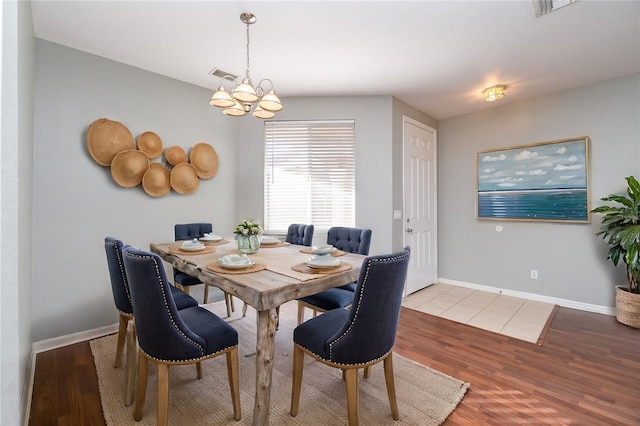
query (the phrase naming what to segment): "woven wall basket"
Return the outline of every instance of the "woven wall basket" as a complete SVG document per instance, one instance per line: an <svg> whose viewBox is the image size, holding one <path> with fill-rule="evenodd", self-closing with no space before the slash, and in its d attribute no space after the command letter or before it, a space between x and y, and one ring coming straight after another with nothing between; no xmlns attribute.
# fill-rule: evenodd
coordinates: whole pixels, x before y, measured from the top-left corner
<svg viewBox="0 0 640 426"><path fill-rule="evenodd" d="M640 328L640 294L631 293L622 287L616 287L616 318L618 322L636 328Z"/></svg>

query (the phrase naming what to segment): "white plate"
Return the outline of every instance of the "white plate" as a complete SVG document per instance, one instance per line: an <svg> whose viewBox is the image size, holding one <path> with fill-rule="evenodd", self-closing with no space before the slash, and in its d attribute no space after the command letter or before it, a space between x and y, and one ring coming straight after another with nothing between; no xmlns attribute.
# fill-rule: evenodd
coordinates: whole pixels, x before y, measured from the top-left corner
<svg viewBox="0 0 640 426"><path fill-rule="evenodd" d="M308 267L319 269L326 269L335 268L340 266L340 261L336 258L335 261L331 263L326 262L318 263L311 260L308 260L306 263Z"/></svg>
<svg viewBox="0 0 640 426"><path fill-rule="evenodd" d="M216 235L207 235L209 236L202 237L198 240L203 241L211 241L213 242L222 240L222 236Z"/></svg>
<svg viewBox="0 0 640 426"><path fill-rule="evenodd" d="M311 249L312 252L318 254L328 254L337 251L337 248L331 245L327 245L325 246L313 246Z"/></svg>
<svg viewBox="0 0 640 426"><path fill-rule="evenodd" d="M181 246L181 248L182 250L187 251L200 251L205 249L207 247L203 244L199 245L183 246Z"/></svg>
<svg viewBox="0 0 640 426"><path fill-rule="evenodd" d="M242 269L250 267L254 265L254 261L249 261L249 263L226 263L220 259L218 259L218 262L221 267L229 269Z"/></svg>
<svg viewBox="0 0 640 426"><path fill-rule="evenodd" d="M280 242L280 240L276 238L272 237L262 237L261 242L261 244L269 245L270 244L276 244Z"/></svg>

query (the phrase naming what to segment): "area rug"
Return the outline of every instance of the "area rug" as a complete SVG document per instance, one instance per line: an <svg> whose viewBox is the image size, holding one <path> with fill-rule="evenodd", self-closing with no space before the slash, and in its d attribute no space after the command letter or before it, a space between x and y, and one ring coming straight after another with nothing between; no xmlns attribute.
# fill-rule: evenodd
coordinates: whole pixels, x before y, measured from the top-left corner
<svg viewBox="0 0 640 426"><path fill-rule="evenodd" d="M256 318L254 310L250 309L244 318L238 310L227 320L239 333L239 358L242 419L237 423L233 420L225 357L221 356L202 363L203 378L198 381L194 365L170 367L169 423L173 425L248 425L252 423L255 382L255 342ZM400 421L392 421L385 384L382 363L372 367L370 379L360 379L360 423L372 425L441 425L464 397L469 384L394 354L394 370ZM292 333L295 326L295 304L288 303L283 306L278 330L276 334L276 349L272 383L270 425L345 425L347 421L346 393L341 371L323 365L306 355L299 412L295 418L290 415L292 360ZM132 417L135 403L128 407L124 404L126 381L124 365L116 370L113 366L116 342L116 334L90 341L96 367L103 411L107 425L155 425L157 402L157 368L150 363L148 386L142 421L135 423ZM203 306L224 318L225 314L224 303L218 302Z"/></svg>

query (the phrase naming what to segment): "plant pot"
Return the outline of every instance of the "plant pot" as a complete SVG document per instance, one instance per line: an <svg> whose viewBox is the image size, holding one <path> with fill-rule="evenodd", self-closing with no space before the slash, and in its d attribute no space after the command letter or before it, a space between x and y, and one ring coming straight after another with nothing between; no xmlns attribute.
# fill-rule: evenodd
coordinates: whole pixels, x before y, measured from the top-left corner
<svg viewBox="0 0 640 426"><path fill-rule="evenodd" d="M634 328L640 328L640 294L632 293L628 291L625 287L619 286L616 289L616 318L618 322Z"/></svg>

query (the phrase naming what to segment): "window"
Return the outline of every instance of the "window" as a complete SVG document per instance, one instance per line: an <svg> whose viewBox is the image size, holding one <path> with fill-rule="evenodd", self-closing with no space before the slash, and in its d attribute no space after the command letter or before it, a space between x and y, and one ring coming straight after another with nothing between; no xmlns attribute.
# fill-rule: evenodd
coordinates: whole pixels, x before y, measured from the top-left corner
<svg viewBox="0 0 640 426"><path fill-rule="evenodd" d="M316 230L325 230L332 226L355 226L355 127L353 119L331 121L274 121L265 123L265 230L274 233L285 233L291 223L315 224Z"/></svg>

